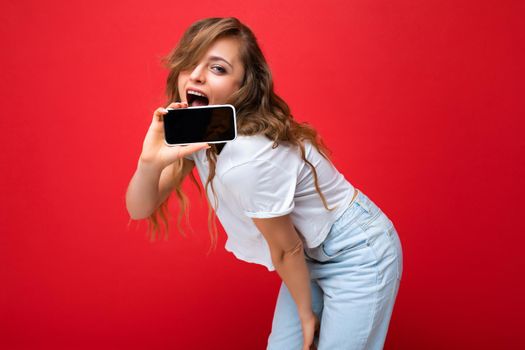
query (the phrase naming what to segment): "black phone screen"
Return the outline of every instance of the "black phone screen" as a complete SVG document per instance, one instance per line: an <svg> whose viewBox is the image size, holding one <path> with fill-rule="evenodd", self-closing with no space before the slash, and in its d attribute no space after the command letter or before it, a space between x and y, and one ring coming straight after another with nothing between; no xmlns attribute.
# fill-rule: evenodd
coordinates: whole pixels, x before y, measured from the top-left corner
<svg viewBox="0 0 525 350"><path fill-rule="evenodd" d="M168 113L164 115L164 126L166 143L171 145L180 144L187 144L201 142L224 142L233 140L236 136L235 110L233 106L229 105L219 105L215 106L194 107L174 109L168 109Z"/></svg>

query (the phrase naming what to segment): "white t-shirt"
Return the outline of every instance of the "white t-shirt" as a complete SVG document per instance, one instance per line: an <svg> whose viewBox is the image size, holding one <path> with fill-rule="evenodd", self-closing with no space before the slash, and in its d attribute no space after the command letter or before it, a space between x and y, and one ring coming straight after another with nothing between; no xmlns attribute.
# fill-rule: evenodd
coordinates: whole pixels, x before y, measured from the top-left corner
<svg viewBox="0 0 525 350"><path fill-rule="evenodd" d="M299 232L304 244L311 248L318 246L326 237L333 223L344 211L350 202L354 192L354 188L335 167L320 154L309 142L305 143L306 158L316 167L319 187L326 199L329 208L337 207L332 211L326 210L315 188L313 173L309 165L302 160L299 148L282 142L277 148L272 148L273 142L263 135L246 136L240 135L234 140L226 144L217 158L216 171L213 183L217 197L218 207L214 208L218 217L228 236L225 246L226 250L232 252L238 259L266 266L269 271L274 271L268 244L253 222L251 218L268 218L291 214L292 221ZM186 157L194 161L202 183L206 183L209 170L205 149ZM214 207L214 196L208 185L208 197Z"/></svg>

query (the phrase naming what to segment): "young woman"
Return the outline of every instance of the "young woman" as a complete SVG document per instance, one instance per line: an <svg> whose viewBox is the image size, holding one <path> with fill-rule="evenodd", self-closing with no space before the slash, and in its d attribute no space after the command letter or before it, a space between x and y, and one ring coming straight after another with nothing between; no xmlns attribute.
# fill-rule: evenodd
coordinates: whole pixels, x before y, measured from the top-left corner
<svg viewBox="0 0 525 350"><path fill-rule="evenodd" d="M163 116L167 111L163 108L157 109L146 135L136 171L127 190L126 205L132 219L149 218L154 228L158 228L158 214L167 225L164 212L169 195L174 191L181 204L181 215L186 207L186 199L181 190L182 181L196 167L210 204L228 235L225 248L241 260L264 265L271 271L276 271L282 280L268 342L268 349L309 349L317 347L322 350L345 349L382 349L402 275L402 250L399 238L391 220L366 196L351 185L329 160L327 150L314 129L294 120L286 103L274 93L270 70L251 30L235 18L210 18L196 22L187 29L178 45L166 58L169 75L167 81L168 108L180 108L201 105L230 103L236 107L239 137L223 146L200 144L178 147L167 147L163 140ZM211 224L212 246L216 241L216 231Z"/></svg>

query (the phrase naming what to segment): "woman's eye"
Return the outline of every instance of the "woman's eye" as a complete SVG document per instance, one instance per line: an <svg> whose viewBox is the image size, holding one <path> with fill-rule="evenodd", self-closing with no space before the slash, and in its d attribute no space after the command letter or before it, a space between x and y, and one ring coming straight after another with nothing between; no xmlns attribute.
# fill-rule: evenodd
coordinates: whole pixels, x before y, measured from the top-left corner
<svg viewBox="0 0 525 350"><path fill-rule="evenodd" d="M220 73L226 73L226 70L222 67L217 65L213 65L215 66L212 66L212 69Z"/></svg>

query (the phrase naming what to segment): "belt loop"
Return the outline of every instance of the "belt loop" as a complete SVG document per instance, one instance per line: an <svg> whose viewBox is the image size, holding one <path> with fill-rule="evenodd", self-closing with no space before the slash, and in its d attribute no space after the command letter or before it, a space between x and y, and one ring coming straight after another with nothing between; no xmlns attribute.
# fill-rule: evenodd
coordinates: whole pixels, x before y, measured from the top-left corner
<svg viewBox="0 0 525 350"><path fill-rule="evenodd" d="M366 202L364 197L363 197L362 193L359 193L355 200L367 213L370 213L370 208Z"/></svg>
<svg viewBox="0 0 525 350"><path fill-rule="evenodd" d="M354 192L352 196L352 198L347 207L351 207L354 203L355 202L356 202L359 196L359 190L356 188L354 188Z"/></svg>

